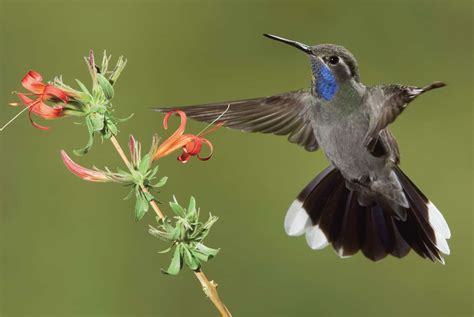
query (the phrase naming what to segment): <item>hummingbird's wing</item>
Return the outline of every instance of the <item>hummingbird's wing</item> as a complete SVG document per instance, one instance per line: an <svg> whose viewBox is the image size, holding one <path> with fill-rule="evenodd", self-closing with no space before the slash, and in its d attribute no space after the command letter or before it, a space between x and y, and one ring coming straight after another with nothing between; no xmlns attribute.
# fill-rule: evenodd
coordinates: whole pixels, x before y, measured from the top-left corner
<svg viewBox="0 0 474 317"><path fill-rule="evenodd" d="M408 104L421 94L430 90L443 87L446 85L441 82L435 82L422 88L413 86L391 85L370 87L367 96L366 104L368 108L370 119L369 129L364 140L364 144L372 154L374 152L381 132L401 114Z"/></svg>
<svg viewBox="0 0 474 317"><path fill-rule="evenodd" d="M218 118L218 122L224 122L224 126L235 129L247 132L251 132L272 133L276 135L288 135L288 140L293 143L296 143L302 146L308 151L314 151L318 149L318 146L313 127L311 107L315 99L308 90L299 90L278 95L244 100L198 105L181 107L163 108L155 108L156 111L165 112L180 110L185 112L187 116L198 121L212 123Z"/></svg>

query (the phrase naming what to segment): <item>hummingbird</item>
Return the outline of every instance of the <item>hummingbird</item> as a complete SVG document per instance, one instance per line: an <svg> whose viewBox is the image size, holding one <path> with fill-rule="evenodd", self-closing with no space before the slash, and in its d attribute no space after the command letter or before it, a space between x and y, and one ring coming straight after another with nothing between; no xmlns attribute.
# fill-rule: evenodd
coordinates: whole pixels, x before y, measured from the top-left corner
<svg viewBox="0 0 474 317"><path fill-rule="evenodd" d="M310 152L320 149L324 152L330 164L304 188L290 206L284 220L285 231L290 236L304 236L310 249L319 250L331 245L340 258L350 257L360 251L370 260L378 261L389 255L399 258L405 257L411 249L423 258L444 263L443 255L449 255L450 250L446 240L450 238L451 232L442 214L405 174L400 167L400 152L395 138L388 128L413 100L423 93L445 86L443 82L435 82L421 87L396 84L369 86L364 85L360 78L358 64L353 54L342 46L331 44L320 44L312 46L271 34L263 34L268 38L290 45L305 53L309 59L311 67L311 83L310 88L269 96L235 101L169 108L155 108L160 112L181 110L189 117L198 121L212 123L218 118L224 126L246 132L256 132L287 136L290 142L298 144Z"/></svg>

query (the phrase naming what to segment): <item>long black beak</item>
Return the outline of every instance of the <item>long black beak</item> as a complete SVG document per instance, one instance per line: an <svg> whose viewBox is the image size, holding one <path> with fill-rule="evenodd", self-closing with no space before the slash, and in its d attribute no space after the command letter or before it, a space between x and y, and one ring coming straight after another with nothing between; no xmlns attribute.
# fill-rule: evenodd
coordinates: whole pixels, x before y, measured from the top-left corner
<svg viewBox="0 0 474 317"><path fill-rule="evenodd" d="M269 34L263 34L264 36L274 40L282 42L297 48L308 54L313 55L314 55L311 49L311 47L305 44L300 43L296 41L283 38L275 35Z"/></svg>

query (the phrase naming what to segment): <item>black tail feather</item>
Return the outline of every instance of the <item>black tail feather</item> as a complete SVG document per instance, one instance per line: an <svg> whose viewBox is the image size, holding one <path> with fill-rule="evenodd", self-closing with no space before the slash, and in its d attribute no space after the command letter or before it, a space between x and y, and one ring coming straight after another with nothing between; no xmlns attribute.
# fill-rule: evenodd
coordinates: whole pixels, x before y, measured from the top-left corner
<svg viewBox="0 0 474 317"><path fill-rule="evenodd" d="M376 199L368 206L361 206L358 202L358 192L348 189L345 185L345 180L339 171L333 167L329 167L314 179L300 194L288 213L285 222L285 228L300 224L305 226L304 230L295 230L300 234L306 232L308 244L316 250L330 243L340 257L350 256L361 250L366 257L374 261L378 261L389 255L399 258L405 257L412 249L423 258L443 262L442 253L450 253L448 248L441 245L430 218L429 210L430 202L399 168L395 168L395 172L402 186L410 206L406 208L407 216L406 221L396 218L394 213L387 204ZM300 210L306 214L308 221L293 222Z"/></svg>

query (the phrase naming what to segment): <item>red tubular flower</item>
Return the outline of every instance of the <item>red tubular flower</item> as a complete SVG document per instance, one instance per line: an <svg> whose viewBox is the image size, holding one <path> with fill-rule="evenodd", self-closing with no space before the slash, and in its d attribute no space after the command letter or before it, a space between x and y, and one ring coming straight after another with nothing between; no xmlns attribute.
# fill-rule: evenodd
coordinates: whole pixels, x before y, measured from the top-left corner
<svg viewBox="0 0 474 317"><path fill-rule="evenodd" d="M177 130L166 140L159 146L153 157L153 161L165 156L179 149L182 149L182 155L178 156L178 160L183 163L187 163L191 156L197 156L198 159L204 161L210 159L212 155L213 149L212 143L208 140L202 137L204 135L214 131L220 127L224 123L219 123L213 128L205 132L198 135L188 134L184 134L187 120L186 114L182 111L174 111L166 113L163 122L164 129L168 129L168 121L172 114L176 114L180 116L181 122ZM203 143L210 148L210 154L206 157L202 157L198 154L201 152Z"/></svg>
<svg viewBox="0 0 474 317"><path fill-rule="evenodd" d="M70 97L74 97L71 94L51 84L45 84L42 77L38 72L31 70L25 76L22 80L22 86L31 93L17 93L18 96L29 110L29 117L32 124L37 128L42 130L46 130L49 128L36 124L31 117L31 112L45 119L55 119L64 116L62 105L57 105L53 107L49 106L44 102L54 100L59 100L63 103L67 103ZM34 99L27 96L35 96L38 98Z"/></svg>
<svg viewBox="0 0 474 317"><path fill-rule="evenodd" d="M64 150L61 150L61 157L64 163L69 170L74 174L82 179L93 182L108 182L112 180L103 172L98 170L91 170L79 165L72 160L67 154Z"/></svg>

